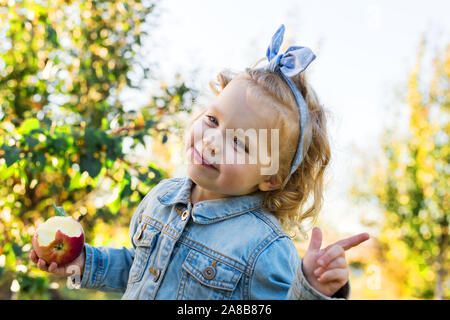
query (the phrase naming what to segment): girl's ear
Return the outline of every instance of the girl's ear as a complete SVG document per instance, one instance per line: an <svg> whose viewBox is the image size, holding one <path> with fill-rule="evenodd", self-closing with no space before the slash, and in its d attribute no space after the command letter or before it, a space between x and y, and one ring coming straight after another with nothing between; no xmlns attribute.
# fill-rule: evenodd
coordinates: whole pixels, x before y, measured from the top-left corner
<svg viewBox="0 0 450 320"><path fill-rule="evenodd" d="M274 176L270 176L272 177L266 178L261 182L260 182L258 186L261 191L271 191L280 188L280 183L277 183L276 181L276 177Z"/></svg>

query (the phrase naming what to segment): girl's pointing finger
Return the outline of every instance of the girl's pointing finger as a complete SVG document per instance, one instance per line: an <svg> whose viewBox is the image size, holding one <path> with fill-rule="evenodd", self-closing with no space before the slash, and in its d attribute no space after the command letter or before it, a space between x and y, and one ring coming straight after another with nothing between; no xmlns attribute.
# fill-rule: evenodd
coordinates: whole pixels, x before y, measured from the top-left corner
<svg viewBox="0 0 450 320"><path fill-rule="evenodd" d="M370 237L368 233L362 233L357 235L356 235L339 241L335 243L343 247L345 251L346 250L347 250L358 245L363 242L369 239Z"/></svg>

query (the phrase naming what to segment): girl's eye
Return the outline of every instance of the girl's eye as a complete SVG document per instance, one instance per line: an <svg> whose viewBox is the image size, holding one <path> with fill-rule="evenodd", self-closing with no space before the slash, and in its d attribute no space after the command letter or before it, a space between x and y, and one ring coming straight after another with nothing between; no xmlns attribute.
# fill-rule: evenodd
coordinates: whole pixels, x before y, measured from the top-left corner
<svg viewBox="0 0 450 320"><path fill-rule="evenodd" d="M207 119L208 118L210 122L215 123L213 124L218 125L218 123L216 119L215 118L215 117L207 115Z"/></svg>
<svg viewBox="0 0 450 320"><path fill-rule="evenodd" d="M238 140L237 137L234 137L234 142L238 145L239 145L240 148L244 149L246 153L248 153L248 149L242 141Z"/></svg>

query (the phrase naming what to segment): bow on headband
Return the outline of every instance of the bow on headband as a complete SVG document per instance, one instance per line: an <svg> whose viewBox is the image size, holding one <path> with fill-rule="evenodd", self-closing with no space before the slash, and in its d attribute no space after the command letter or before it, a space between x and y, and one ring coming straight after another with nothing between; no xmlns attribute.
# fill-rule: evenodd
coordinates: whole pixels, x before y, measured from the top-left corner
<svg viewBox="0 0 450 320"><path fill-rule="evenodd" d="M284 54L277 54L282 43L285 29L284 25L281 25L272 38L266 54L269 64L265 69L273 72L277 74L288 84L296 99L300 115L300 135L296 153L292 162L290 172L283 183L282 188L286 184L293 172L295 172L300 165L303 159L303 145L306 127L309 122L309 115L307 106L300 92L290 78L295 76L305 70L308 66L316 57L312 51L308 47L294 46L289 47ZM311 133L307 143L308 150L311 142Z"/></svg>
<svg viewBox="0 0 450 320"><path fill-rule="evenodd" d="M294 46L289 47L284 54L278 54L279 49L283 40L284 33L285 29L284 25L281 25L272 38L272 40L267 50L266 56L269 61L272 72L278 66L283 74L288 77L293 77L305 70L308 66L316 57L312 51L308 47Z"/></svg>

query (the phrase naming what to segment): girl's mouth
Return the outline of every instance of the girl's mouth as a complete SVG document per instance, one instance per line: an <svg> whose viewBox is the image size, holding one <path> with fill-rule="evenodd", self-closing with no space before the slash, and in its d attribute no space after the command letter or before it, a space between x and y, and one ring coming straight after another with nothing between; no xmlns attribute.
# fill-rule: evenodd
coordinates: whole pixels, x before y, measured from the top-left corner
<svg viewBox="0 0 450 320"><path fill-rule="evenodd" d="M204 167L218 171L218 169L214 166L208 162L204 159L203 155L198 152L195 147L192 147L193 152L195 161L198 163L201 163Z"/></svg>

